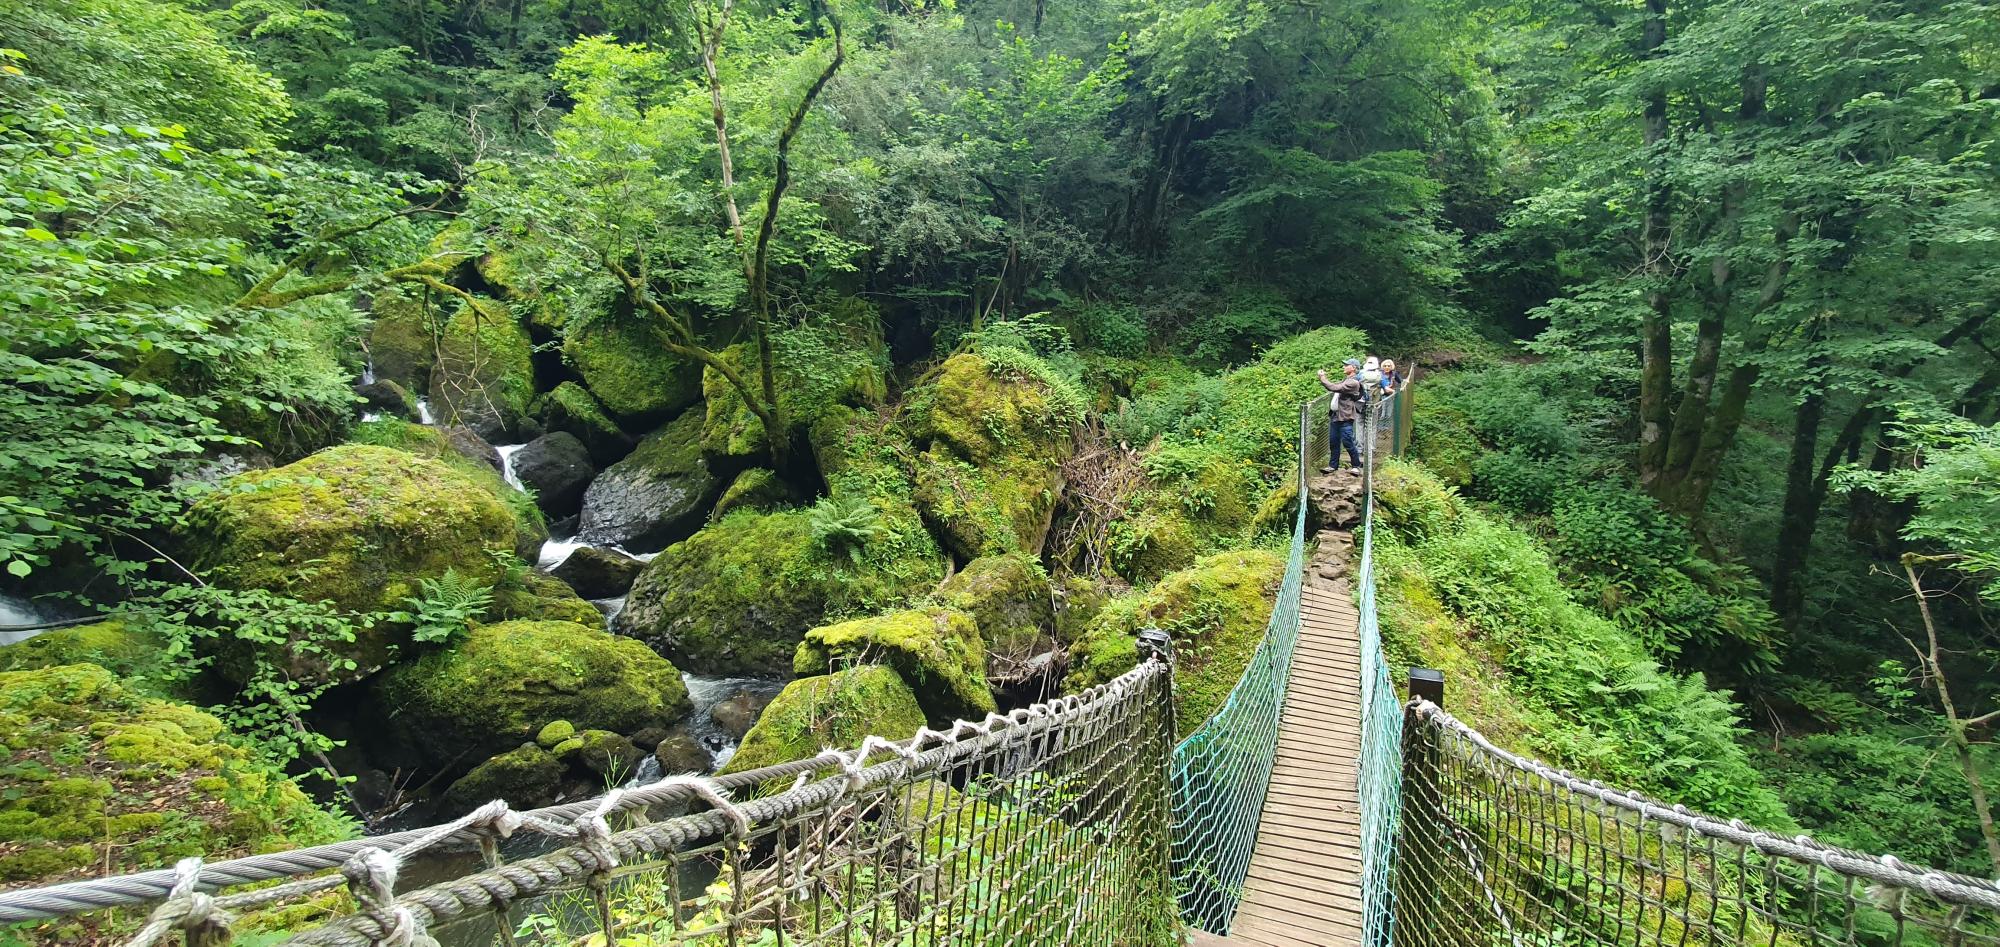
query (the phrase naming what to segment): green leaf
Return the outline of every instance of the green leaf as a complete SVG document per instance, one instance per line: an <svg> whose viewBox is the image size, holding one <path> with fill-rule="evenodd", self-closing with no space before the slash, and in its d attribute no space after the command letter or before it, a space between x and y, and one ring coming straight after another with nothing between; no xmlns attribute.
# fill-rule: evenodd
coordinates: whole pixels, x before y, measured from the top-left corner
<svg viewBox="0 0 2000 947"><path fill-rule="evenodd" d="M25 235L31 239L44 242L53 241L57 239L55 235L47 230L39 228L30 228L24 231Z"/></svg>

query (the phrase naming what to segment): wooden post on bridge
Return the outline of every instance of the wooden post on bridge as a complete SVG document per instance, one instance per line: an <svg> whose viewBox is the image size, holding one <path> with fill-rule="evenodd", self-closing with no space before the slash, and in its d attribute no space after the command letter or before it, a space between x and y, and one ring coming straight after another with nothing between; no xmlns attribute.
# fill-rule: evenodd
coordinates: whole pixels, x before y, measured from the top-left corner
<svg viewBox="0 0 2000 947"><path fill-rule="evenodd" d="M1406 707L1402 732L1403 764L1400 819L1397 842L1395 943L1399 945L1426 945L1446 943L1454 922L1446 915L1447 903L1441 890L1441 797L1438 768L1440 754L1431 729L1413 709ZM1407 697L1412 701L1422 699L1442 707L1444 700L1444 679L1442 671L1412 667L1408 673Z"/></svg>

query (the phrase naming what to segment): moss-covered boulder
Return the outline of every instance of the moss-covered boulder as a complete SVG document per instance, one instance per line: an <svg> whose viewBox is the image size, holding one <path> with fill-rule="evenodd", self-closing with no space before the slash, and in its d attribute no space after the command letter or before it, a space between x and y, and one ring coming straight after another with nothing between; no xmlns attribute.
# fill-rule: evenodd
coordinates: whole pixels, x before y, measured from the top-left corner
<svg viewBox="0 0 2000 947"><path fill-rule="evenodd" d="M901 605L934 586L942 576L942 563L913 516L899 524L863 500L842 515L814 509L767 513L737 511L665 550L642 571L615 623L620 632L643 638L683 667L700 674L787 673L805 630L835 619ZM837 540L827 524L842 516L865 520L866 539L855 539L848 525Z"/></svg>
<svg viewBox="0 0 2000 947"><path fill-rule="evenodd" d="M428 392L432 409L441 422L469 427L490 442L505 443L519 429L534 391L531 339L508 306L493 300L480 300L478 305L462 304L440 332L437 348L438 356L429 381Z"/></svg>
<svg viewBox="0 0 2000 947"><path fill-rule="evenodd" d="M715 476L700 448L702 413L698 406L645 438L629 456L601 472L584 492L578 538L597 544L619 544L638 551L656 549L688 535L699 526L723 483Z"/></svg>
<svg viewBox="0 0 2000 947"><path fill-rule="evenodd" d="M1017 662L1055 646L1055 598L1048 575L1037 560L1022 554L976 558L939 586L937 597L943 604L970 614L976 623L990 660Z"/></svg>
<svg viewBox="0 0 2000 947"><path fill-rule="evenodd" d="M1064 483L1060 467L1073 451L1073 415L1045 382L1026 374L1007 370L975 354L960 354L944 362L932 381L911 395L904 407L905 428L923 457L917 466L915 502L952 551L966 558L1013 552L1040 554Z"/></svg>
<svg viewBox="0 0 2000 947"><path fill-rule="evenodd" d="M632 775L644 753L627 737L613 731L590 729L580 731L554 748L551 752L566 764L594 774L604 780L621 784Z"/></svg>
<svg viewBox="0 0 2000 947"><path fill-rule="evenodd" d="M552 720L570 721L576 728L628 733L652 726L666 726L686 715L691 707L678 669L642 645L577 623L515 621L475 627L460 645L391 669L379 678L375 691L394 722L415 747L443 761L464 752L476 759L530 741Z"/></svg>
<svg viewBox="0 0 2000 947"><path fill-rule="evenodd" d="M1284 558L1269 551L1251 550L1224 553L1201 559L1195 566L1168 576L1147 591L1112 602L1099 615L1091 630L1072 647L1072 668L1063 685L1071 692L1105 682L1130 669L1137 661L1136 634L1145 627L1159 627L1172 634L1177 658L1175 686L1179 732L1189 733L1218 709L1236 684L1265 631L1284 572Z"/></svg>
<svg viewBox="0 0 2000 947"><path fill-rule="evenodd" d="M985 677L985 650L976 624L968 614L951 608L936 607L902 611L823 626L809 630L795 653L793 672L802 677L859 665L880 664L895 669L916 694L932 724L940 726L961 718L981 719L996 708Z"/></svg>
<svg viewBox="0 0 2000 947"><path fill-rule="evenodd" d="M443 797L446 814L457 815L496 799L506 800L514 809L536 808L554 803L560 794L566 767L553 753L533 743L525 743L515 749L494 756L482 762L450 785Z"/></svg>
<svg viewBox="0 0 2000 947"><path fill-rule="evenodd" d="M1123 518L1112 523L1110 531L1111 562L1118 575L1133 583L1146 583L1193 564L1206 545L1201 534L1178 503L1156 497L1133 503Z"/></svg>
<svg viewBox="0 0 2000 947"><path fill-rule="evenodd" d="M32 670L70 664L91 663L110 670L127 679L144 675L162 664L165 642L158 636L138 629L121 620L113 620L46 631L24 641L0 646L0 671Z"/></svg>
<svg viewBox="0 0 2000 947"><path fill-rule="evenodd" d="M546 431L565 431L583 442L593 462L601 468L615 463L632 449L633 440L584 387L573 381L564 381L554 389L538 398L532 408Z"/></svg>
<svg viewBox="0 0 2000 947"><path fill-rule="evenodd" d="M373 297L370 306L373 322L368 335L367 349L377 379L393 382L409 392L426 392L436 352L435 332L441 328L442 316L429 312L420 298L396 289L388 289Z"/></svg>
<svg viewBox="0 0 2000 947"><path fill-rule="evenodd" d="M926 722L915 695L895 671L883 666L867 666L793 681L769 704L722 772L741 772L812 756L829 747L852 749L870 734L893 739L908 739Z"/></svg>
<svg viewBox="0 0 2000 947"><path fill-rule="evenodd" d="M779 358L774 380L779 405L790 436L809 429L828 413L843 407L878 403L887 392L882 360L876 358L865 340L823 340L812 348L812 364ZM753 457L766 453L767 440L763 421L750 408L739 388L714 366L705 367L701 381L707 418L703 430L703 449L717 457ZM761 386L760 364L749 342L726 348L720 357L746 384Z"/></svg>
<svg viewBox="0 0 2000 947"><path fill-rule="evenodd" d="M790 486L774 472L765 468L751 468L740 473L718 499L711 513L711 519L719 519L728 512L737 509L768 511L784 508L795 503L798 498Z"/></svg>
<svg viewBox="0 0 2000 947"><path fill-rule="evenodd" d="M506 576L494 586L489 618L496 621L526 620L571 622L599 628L603 623L602 615L595 606L583 598L562 580L544 573L523 569Z"/></svg>
<svg viewBox="0 0 2000 947"><path fill-rule="evenodd" d="M217 860L263 851L333 841L351 834L351 825L319 809L299 788L228 741L221 721L192 707L141 696L121 685L112 672L91 663L0 673L0 783L10 788L0 795L0 884L43 884L74 877L168 867L181 857L198 854Z"/></svg>
<svg viewBox="0 0 2000 947"><path fill-rule="evenodd" d="M350 443L389 447L440 462L468 479L509 508L515 527L515 552L523 559L533 562L541 545L548 537L546 518L532 498L508 485L500 472L498 454L478 436L466 429L420 425L394 419L380 419L356 425L349 434Z"/></svg>
<svg viewBox="0 0 2000 947"><path fill-rule="evenodd" d="M406 599L421 594L420 582L452 570L465 578L492 583L501 576L500 558L514 553L516 536L513 513L479 485L442 463L384 447L348 445L327 450L284 467L242 474L192 506L184 536L186 560L224 587L277 591L307 601L326 601L345 611L364 612L404 608ZM354 677L381 666L408 629L387 621L357 630L354 642L332 647L337 656L355 661ZM268 658L284 662L295 677L315 680L336 673L327 660L309 651L271 649ZM224 669L247 670L247 662L224 660Z"/></svg>
<svg viewBox="0 0 2000 947"><path fill-rule="evenodd" d="M572 324L566 331L563 353L594 397L613 414L628 419L650 419L655 423L695 404L700 399L702 371L699 364L670 353L663 330L635 317L619 315L591 321L585 329Z"/></svg>

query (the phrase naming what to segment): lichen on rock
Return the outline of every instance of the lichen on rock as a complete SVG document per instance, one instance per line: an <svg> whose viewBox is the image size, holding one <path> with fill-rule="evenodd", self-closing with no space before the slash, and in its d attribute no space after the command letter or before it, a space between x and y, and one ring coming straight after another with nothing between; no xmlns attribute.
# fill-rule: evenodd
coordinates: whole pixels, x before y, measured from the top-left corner
<svg viewBox="0 0 2000 947"><path fill-rule="evenodd" d="M870 734L893 740L910 738L926 722L916 697L895 670L880 666L865 666L793 681L767 707L722 772L735 773L809 757L828 747L853 748Z"/></svg>
<svg viewBox="0 0 2000 947"><path fill-rule="evenodd" d="M576 623L515 621L475 627L458 647L428 654L416 661L392 668L379 678L375 691L396 726L415 746L443 761L470 750L476 759L534 739L549 722L562 719L578 730L596 729L628 734L652 726L668 726L692 709L678 669L639 643Z"/></svg>
<svg viewBox="0 0 2000 947"><path fill-rule="evenodd" d="M1006 373L982 356L962 353L945 361L928 384L914 392L903 407L904 424L913 443L920 452L915 498L918 508L956 554L966 558L1013 552L1041 553L1064 482L1060 467L1073 451L1072 419L1057 405L1040 379Z"/></svg>
<svg viewBox="0 0 2000 947"><path fill-rule="evenodd" d="M514 515L485 489L443 463L384 447L345 444L283 467L241 474L192 506L183 535L187 561L215 582L230 588L270 590L309 602L329 602L345 612L370 612L405 608L407 598L421 595L420 580L453 571L468 579L492 583L502 575L501 560L515 551ZM386 621L357 630L355 640L340 649L357 663L357 676L384 664L394 646L404 643L408 628ZM269 657L286 662L295 678L316 678L330 671L317 657L295 653ZM224 671L240 663L224 660Z"/></svg>
<svg viewBox="0 0 2000 947"><path fill-rule="evenodd" d="M893 668L913 690L932 724L940 727L958 718L978 719L997 709L985 676L985 650L976 624L968 614L951 608L935 607L897 612L822 626L807 632L794 657L793 672L804 677L858 665L879 664Z"/></svg>

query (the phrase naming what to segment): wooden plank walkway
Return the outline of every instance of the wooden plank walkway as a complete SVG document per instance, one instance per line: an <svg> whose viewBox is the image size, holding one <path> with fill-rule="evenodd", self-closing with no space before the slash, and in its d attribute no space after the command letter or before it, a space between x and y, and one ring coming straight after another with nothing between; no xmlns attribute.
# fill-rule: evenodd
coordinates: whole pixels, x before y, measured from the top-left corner
<svg viewBox="0 0 2000 947"><path fill-rule="evenodd" d="M1282 715L1274 770L1241 904L1225 943L1277 947L1359 947L1362 932L1360 880L1360 815L1357 786L1360 739L1360 696L1358 618L1346 580L1323 577L1309 564L1303 595L1301 632ZM1347 540L1346 534L1322 535L1322 543Z"/></svg>

